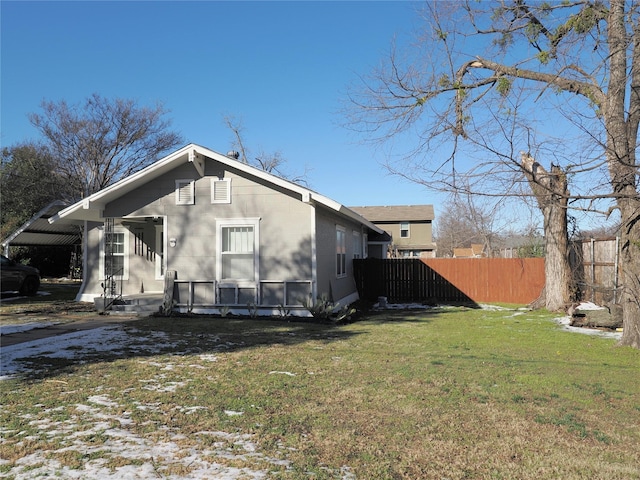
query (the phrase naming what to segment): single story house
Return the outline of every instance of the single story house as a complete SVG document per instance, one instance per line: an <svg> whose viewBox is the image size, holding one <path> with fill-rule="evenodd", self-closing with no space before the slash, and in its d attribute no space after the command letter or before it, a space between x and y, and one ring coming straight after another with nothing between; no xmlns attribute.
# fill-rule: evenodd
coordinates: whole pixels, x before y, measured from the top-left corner
<svg viewBox="0 0 640 480"><path fill-rule="evenodd" d="M397 205L393 206L373 206L351 207L350 208L380 228L384 229L393 239L386 256L393 258L420 257L425 258L434 258L436 253L436 246L432 238L432 223L435 217L433 205Z"/></svg>
<svg viewBox="0 0 640 480"><path fill-rule="evenodd" d="M377 247L388 238L382 229L345 206L316 192L224 155L195 144L189 144L134 174L60 211L50 219L53 224L83 224L83 281L77 300L88 301L116 294L124 296L150 292L165 293L165 285L173 283L174 309L210 314L225 309L235 312L257 311L261 314L272 314L282 310L304 312L303 303L324 296L335 303L348 304L358 299L353 273L352 259L367 257L370 239L375 239Z"/></svg>

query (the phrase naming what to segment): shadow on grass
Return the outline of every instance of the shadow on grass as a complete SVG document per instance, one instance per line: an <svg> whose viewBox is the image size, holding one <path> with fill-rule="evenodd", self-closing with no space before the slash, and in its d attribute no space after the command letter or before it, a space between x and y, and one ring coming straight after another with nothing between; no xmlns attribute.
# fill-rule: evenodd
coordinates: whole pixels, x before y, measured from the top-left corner
<svg viewBox="0 0 640 480"><path fill-rule="evenodd" d="M3 367L8 358L21 366L18 376L28 381L54 378L59 375L71 373L82 365L117 361L121 359L153 357L159 355L179 355L212 354L245 350L258 347L295 345L309 341L331 342L345 340L360 334L335 325L316 323L309 321L290 321L272 318L267 319L232 317L225 318L205 316L175 316L171 317L153 317L119 322L119 326L107 324L102 328L46 338L38 342L30 342L14 345L3 349Z"/></svg>
<svg viewBox="0 0 640 480"><path fill-rule="evenodd" d="M2 292L0 295L0 318L4 316L13 314L17 311L24 314L40 314L56 312L63 305L66 310L81 311L87 311L91 310L95 311L93 304L76 302L75 300L79 287L79 282L49 282L43 281L36 295L32 296L23 296L16 292Z"/></svg>
<svg viewBox="0 0 640 480"><path fill-rule="evenodd" d="M331 342L347 340L367 332L362 329L328 323L322 323L315 319L273 318L220 317L197 315L177 315L169 317L150 317L118 322L119 327L106 323L103 329L72 333L72 341L64 339L70 335L46 338L35 348L9 347L14 353L8 352L13 362L20 364L23 377L29 379L50 378L75 371L78 366L95 363L111 362L126 358L145 358L160 355L185 355L230 352L275 345L282 346L297 345L308 341ZM359 310L349 323L358 324L429 323L436 316L455 312L460 315L460 308L434 308L411 309Z"/></svg>
<svg viewBox="0 0 640 480"><path fill-rule="evenodd" d="M377 309L372 309L360 315L357 320L370 323L392 323L396 322L413 323L421 323L430 322L432 317L445 315L453 313L460 315L461 310L464 308L474 309L479 307L474 304L460 304L456 305L438 306L418 308L399 308Z"/></svg>

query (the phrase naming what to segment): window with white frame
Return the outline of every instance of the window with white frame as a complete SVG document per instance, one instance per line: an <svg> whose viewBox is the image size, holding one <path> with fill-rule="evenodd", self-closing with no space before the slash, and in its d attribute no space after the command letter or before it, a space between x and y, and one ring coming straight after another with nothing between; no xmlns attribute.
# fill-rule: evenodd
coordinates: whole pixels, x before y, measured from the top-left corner
<svg viewBox="0 0 640 480"><path fill-rule="evenodd" d="M403 238L410 238L409 222L401 222L400 227L400 237Z"/></svg>
<svg viewBox="0 0 640 480"><path fill-rule="evenodd" d="M231 178L220 179L216 178L212 178L211 183L211 204L220 203L231 203Z"/></svg>
<svg viewBox="0 0 640 480"><path fill-rule="evenodd" d="M356 259L362 258L362 254L363 254L361 238L360 232L354 231L353 232L353 258Z"/></svg>
<svg viewBox="0 0 640 480"><path fill-rule="evenodd" d="M259 228L259 219L232 219L230 220L219 220L217 224L218 248L217 274L218 280L249 281L254 281L258 280Z"/></svg>
<svg viewBox="0 0 640 480"><path fill-rule="evenodd" d="M175 181L175 189L176 205L191 205L195 204L195 180L191 179L180 179Z"/></svg>
<svg viewBox="0 0 640 480"><path fill-rule="evenodd" d="M102 228L100 248L101 252L100 259L100 269L103 279L112 274L114 279L128 280L128 272L129 260L128 255L129 251L127 230L122 227L115 227L114 231L106 234Z"/></svg>
<svg viewBox="0 0 640 480"><path fill-rule="evenodd" d="M336 276L339 278L346 276L346 233L344 228L340 226L336 226Z"/></svg>

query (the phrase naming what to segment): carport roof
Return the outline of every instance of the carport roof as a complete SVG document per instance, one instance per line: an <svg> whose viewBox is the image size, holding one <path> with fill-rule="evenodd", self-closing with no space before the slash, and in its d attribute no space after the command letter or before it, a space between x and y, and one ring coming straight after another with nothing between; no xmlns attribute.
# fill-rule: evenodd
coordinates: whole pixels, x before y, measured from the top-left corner
<svg viewBox="0 0 640 480"><path fill-rule="evenodd" d="M41 210L14 232L1 242L5 251L8 246L26 246L47 245L51 246L66 245L72 245L80 242L81 234L80 228L75 225L59 223L51 224L48 219L55 215L68 205L61 201L54 201Z"/></svg>

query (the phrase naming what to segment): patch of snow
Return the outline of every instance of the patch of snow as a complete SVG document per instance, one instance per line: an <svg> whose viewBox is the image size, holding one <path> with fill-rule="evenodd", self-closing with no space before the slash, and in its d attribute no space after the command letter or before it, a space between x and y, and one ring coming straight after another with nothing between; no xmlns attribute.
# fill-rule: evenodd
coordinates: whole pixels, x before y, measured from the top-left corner
<svg viewBox="0 0 640 480"><path fill-rule="evenodd" d="M219 359L218 358L216 355L210 354L201 354L203 355L199 355L199 357L200 359L206 361L215 362Z"/></svg>
<svg viewBox="0 0 640 480"><path fill-rule="evenodd" d="M574 327L570 325L571 321L570 317L566 316L564 317L560 317L555 319L558 324L562 326L562 330L576 333L580 333L590 335L619 340L622 336L622 332L604 331L605 330L594 329L583 327Z"/></svg>
<svg viewBox="0 0 640 480"><path fill-rule="evenodd" d="M280 374L290 376L296 376L296 374L290 372L282 371L270 371L269 373L270 375L275 374Z"/></svg>
<svg viewBox="0 0 640 480"><path fill-rule="evenodd" d="M395 304L391 304L387 303L387 304L381 307L379 303L375 303L373 306L374 309L383 310L398 310L421 309L430 309L435 307L430 305L426 305L419 303Z"/></svg>
<svg viewBox="0 0 640 480"><path fill-rule="evenodd" d="M224 413L228 416L240 416L244 414L244 412L235 411L231 410L224 410Z"/></svg>
<svg viewBox="0 0 640 480"><path fill-rule="evenodd" d="M124 354L131 351L159 352L165 347L173 345L167 341L165 333L157 332L144 336L132 335L128 333L137 333L136 330L125 331L121 326L117 325L70 333L4 347L0 351L0 381L13 377L34 367L28 365L30 357L37 358L39 362L48 358L63 358L72 359L81 356L85 356L89 353L96 354L107 352L114 354Z"/></svg>
<svg viewBox="0 0 640 480"><path fill-rule="evenodd" d="M90 396L87 400L91 403L98 405L110 407L117 407L118 403L111 400L109 398L107 395L93 395L95 396Z"/></svg>
<svg viewBox="0 0 640 480"><path fill-rule="evenodd" d="M0 325L0 335L8 335L17 333L21 333L36 329L40 329L49 327L58 324L53 322L31 322L26 324L6 325Z"/></svg>
<svg viewBox="0 0 640 480"><path fill-rule="evenodd" d="M599 306L591 302L582 302L575 308L578 310L602 310L606 309L605 307Z"/></svg>

